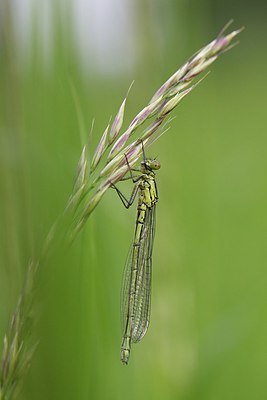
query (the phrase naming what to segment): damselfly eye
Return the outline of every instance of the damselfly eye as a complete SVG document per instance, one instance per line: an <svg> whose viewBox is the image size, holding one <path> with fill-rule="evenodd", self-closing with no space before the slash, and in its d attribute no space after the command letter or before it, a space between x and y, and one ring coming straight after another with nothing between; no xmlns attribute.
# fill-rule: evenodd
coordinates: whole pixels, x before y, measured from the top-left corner
<svg viewBox="0 0 267 400"><path fill-rule="evenodd" d="M159 161L157 160L151 160L151 163L150 168L156 170L160 169L161 165Z"/></svg>
<svg viewBox="0 0 267 400"><path fill-rule="evenodd" d="M148 170L158 170L161 166L160 162L158 160L154 159L147 159L146 161L142 161L141 164L142 167Z"/></svg>

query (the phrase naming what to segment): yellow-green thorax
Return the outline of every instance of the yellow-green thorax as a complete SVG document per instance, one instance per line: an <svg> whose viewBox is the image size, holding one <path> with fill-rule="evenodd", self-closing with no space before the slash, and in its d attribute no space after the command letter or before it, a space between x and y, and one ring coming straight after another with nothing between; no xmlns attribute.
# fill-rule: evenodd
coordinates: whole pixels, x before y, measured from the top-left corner
<svg viewBox="0 0 267 400"><path fill-rule="evenodd" d="M139 199L138 203L139 207L145 211L146 207L150 208L156 203L158 199L157 190L155 179L155 175L154 170L160 169L160 162L154 159L147 159L141 163L141 170L143 174L139 184L140 193L139 194Z"/></svg>

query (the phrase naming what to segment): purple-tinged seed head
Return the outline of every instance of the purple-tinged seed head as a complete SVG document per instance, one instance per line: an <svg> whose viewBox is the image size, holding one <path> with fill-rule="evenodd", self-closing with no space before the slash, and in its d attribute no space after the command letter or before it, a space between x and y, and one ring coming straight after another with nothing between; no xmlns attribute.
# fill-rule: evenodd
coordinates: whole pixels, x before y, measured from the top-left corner
<svg viewBox="0 0 267 400"><path fill-rule="evenodd" d="M111 143L115 140L119 133L123 123L125 106L126 100L126 98L125 98L121 105L119 110L115 118L110 131L109 139L109 143Z"/></svg>
<svg viewBox="0 0 267 400"><path fill-rule="evenodd" d="M92 159L91 168L92 172L95 169L99 162L105 150L106 146L106 141L108 133L109 127L109 125L108 125L103 134L96 148L94 155Z"/></svg>
<svg viewBox="0 0 267 400"><path fill-rule="evenodd" d="M110 160L118 154L120 150L121 150L128 139L132 131L132 129L128 128L122 136L117 139L117 140L112 147L108 155L107 159Z"/></svg>

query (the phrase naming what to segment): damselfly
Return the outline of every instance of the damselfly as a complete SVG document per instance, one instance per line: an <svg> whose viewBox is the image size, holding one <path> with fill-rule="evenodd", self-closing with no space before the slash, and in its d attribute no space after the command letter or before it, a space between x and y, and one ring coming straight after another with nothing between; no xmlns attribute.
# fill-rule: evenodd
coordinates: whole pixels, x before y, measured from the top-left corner
<svg viewBox="0 0 267 400"><path fill-rule="evenodd" d="M123 364L128 364L131 350L131 344L139 342L147 332L150 317L151 299L152 252L155 230L155 220L156 204L158 200L158 194L154 171L160 169L160 163L155 159L147 159L143 150L143 159L140 170L130 168L126 157L126 160L129 167L130 177L135 184L129 201L126 198L115 185L112 185L116 190L124 206L128 208L132 205L137 195L138 197L137 216L136 220L134 238L126 262L123 277L121 299L121 309L122 329L123 333L121 349L121 360ZM139 176L134 176L132 171L138 172Z"/></svg>

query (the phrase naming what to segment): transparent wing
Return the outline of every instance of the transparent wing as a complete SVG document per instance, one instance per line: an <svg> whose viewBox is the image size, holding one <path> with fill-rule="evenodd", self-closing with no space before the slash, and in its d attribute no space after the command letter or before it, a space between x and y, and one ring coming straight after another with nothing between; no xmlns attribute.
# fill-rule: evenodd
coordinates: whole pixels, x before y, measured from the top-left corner
<svg viewBox="0 0 267 400"><path fill-rule="evenodd" d="M148 328L150 318L151 302L151 289L152 267L152 254L154 238L155 228L156 204L151 208L147 209L147 213L144 225L144 240L140 249L138 260L137 288L136 293L134 307L135 314L133 324L132 338L133 342L139 342L144 336Z"/></svg>
<svg viewBox="0 0 267 400"><path fill-rule="evenodd" d="M133 245L131 245L128 254L124 269L121 288L121 326L122 332L124 335L126 324L127 326L128 320L128 315L129 301L130 301L129 297L131 278L131 272L133 253Z"/></svg>
<svg viewBox="0 0 267 400"><path fill-rule="evenodd" d="M131 247L127 258L123 278L121 296L121 305L122 327L123 333L129 322L129 306L130 298L131 276L131 272L133 268L137 270L135 285L135 291L133 303L133 314L131 320L131 337L134 343L140 341L146 332L149 324L151 297L151 284L152 262L152 253L155 229L155 219L156 207L155 205L151 208L147 208L142 233L139 240L139 250L137 258L133 257L133 244Z"/></svg>

